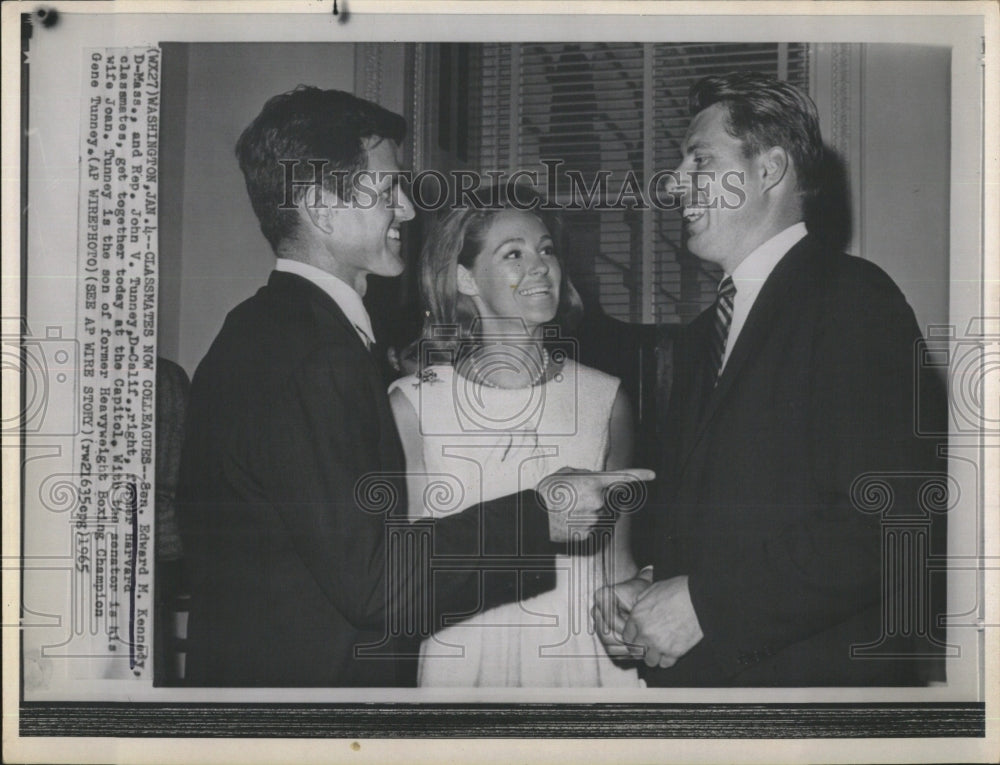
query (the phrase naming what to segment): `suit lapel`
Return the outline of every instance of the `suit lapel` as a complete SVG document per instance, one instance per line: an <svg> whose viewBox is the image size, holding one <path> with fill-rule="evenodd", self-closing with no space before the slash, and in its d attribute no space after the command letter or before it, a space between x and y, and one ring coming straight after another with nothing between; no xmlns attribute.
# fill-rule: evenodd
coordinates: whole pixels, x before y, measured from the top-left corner
<svg viewBox="0 0 1000 765"><path fill-rule="evenodd" d="M742 372L771 332L782 307L788 304L790 291L797 286L801 288L804 284L809 266L816 259L815 246L810 236L801 240L781 259L764 284L751 310L736 342L717 385L705 394L707 398L703 407L697 407L702 413L698 419L691 439L686 439L681 468L685 465L710 425L721 405L731 393L740 380ZM709 390L712 381L705 379L705 364L700 364L701 375L702 391Z"/></svg>
<svg viewBox="0 0 1000 765"><path fill-rule="evenodd" d="M373 419L375 440L380 441L387 427L394 429L394 425L388 405L387 384L375 358L361 339L353 324L333 298L318 286L298 275L274 270L267 285L292 301L307 306L319 331L342 337L347 344L354 347L363 359L362 364L368 364L368 377L372 398L377 404L378 411Z"/></svg>
<svg viewBox="0 0 1000 765"><path fill-rule="evenodd" d="M334 299L317 285L298 275L280 271L273 271L269 280L269 286L280 292L288 295L293 300L307 303L318 325L327 327L346 338L349 343L354 343L367 354L367 349L354 326Z"/></svg>

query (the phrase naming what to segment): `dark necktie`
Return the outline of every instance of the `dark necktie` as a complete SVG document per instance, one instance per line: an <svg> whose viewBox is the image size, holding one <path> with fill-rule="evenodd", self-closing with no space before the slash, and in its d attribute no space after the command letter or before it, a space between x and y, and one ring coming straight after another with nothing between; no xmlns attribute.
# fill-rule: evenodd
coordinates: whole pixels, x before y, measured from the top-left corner
<svg viewBox="0 0 1000 765"><path fill-rule="evenodd" d="M718 378L721 374L723 358L733 313L733 301L736 289L731 277L726 275L719 285L717 298L715 304L715 312L710 350L711 368L715 373L713 380L713 385L717 383Z"/></svg>

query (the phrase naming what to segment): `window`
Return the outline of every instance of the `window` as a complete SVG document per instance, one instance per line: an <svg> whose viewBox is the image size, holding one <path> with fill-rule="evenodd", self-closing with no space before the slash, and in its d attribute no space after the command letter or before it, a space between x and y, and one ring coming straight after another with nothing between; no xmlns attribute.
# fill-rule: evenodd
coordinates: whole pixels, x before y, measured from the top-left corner
<svg viewBox="0 0 1000 765"><path fill-rule="evenodd" d="M533 171L561 203L569 201L572 175L584 179L587 189L597 190L605 203L601 208L565 212L569 235L567 260L578 287L598 299L608 315L630 322L685 322L712 302L719 274L683 250L680 216L676 212L641 208L647 183L657 171L675 168L680 160L680 147L688 122L687 95L690 85L701 76L739 69L756 70L786 79L805 90L808 85L808 47L804 44L673 44L573 43L515 44L488 43L469 46L470 91L467 103L469 130L468 162L480 170ZM606 173L606 189L600 188L599 173Z"/></svg>

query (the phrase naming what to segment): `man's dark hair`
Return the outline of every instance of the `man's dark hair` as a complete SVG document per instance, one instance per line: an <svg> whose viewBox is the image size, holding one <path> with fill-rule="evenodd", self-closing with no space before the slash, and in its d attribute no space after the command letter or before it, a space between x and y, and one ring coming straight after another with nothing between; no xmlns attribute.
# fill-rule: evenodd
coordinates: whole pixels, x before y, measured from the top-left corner
<svg viewBox="0 0 1000 765"><path fill-rule="evenodd" d="M298 218L295 209L289 209L289 201L296 200L314 179L314 170L322 165L322 186L344 200L352 199L354 175L367 167L366 139L376 136L399 143L406 133L405 118L346 92L301 85L294 90L272 97L257 117L243 132L236 145L236 152L253 208L265 237L276 252L281 242L294 233ZM297 184L294 196L286 178L286 166L293 162L292 177Z"/></svg>
<svg viewBox="0 0 1000 765"><path fill-rule="evenodd" d="M787 151L795 165L799 187L809 197L817 192L824 151L815 103L789 83L755 72L732 72L724 75L704 77L692 86L688 100L691 117L716 103L723 104L728 110L727 133L743 142L746 157L752 157L778 145Z"/></svg>

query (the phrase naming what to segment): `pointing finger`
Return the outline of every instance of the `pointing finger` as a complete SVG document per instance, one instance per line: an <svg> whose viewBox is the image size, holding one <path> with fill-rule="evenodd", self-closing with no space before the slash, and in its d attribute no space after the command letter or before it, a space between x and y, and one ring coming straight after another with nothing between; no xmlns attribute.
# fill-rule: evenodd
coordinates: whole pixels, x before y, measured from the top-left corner
<svg viewBox="0 0 1000 765"><path fill-rule="evenodd" d="M601 474L602 483L609 484L636 481L651 481L655 479L656 475L655 471L649 469L639 468L632 468L623 470L605 473Z"/></svg>

